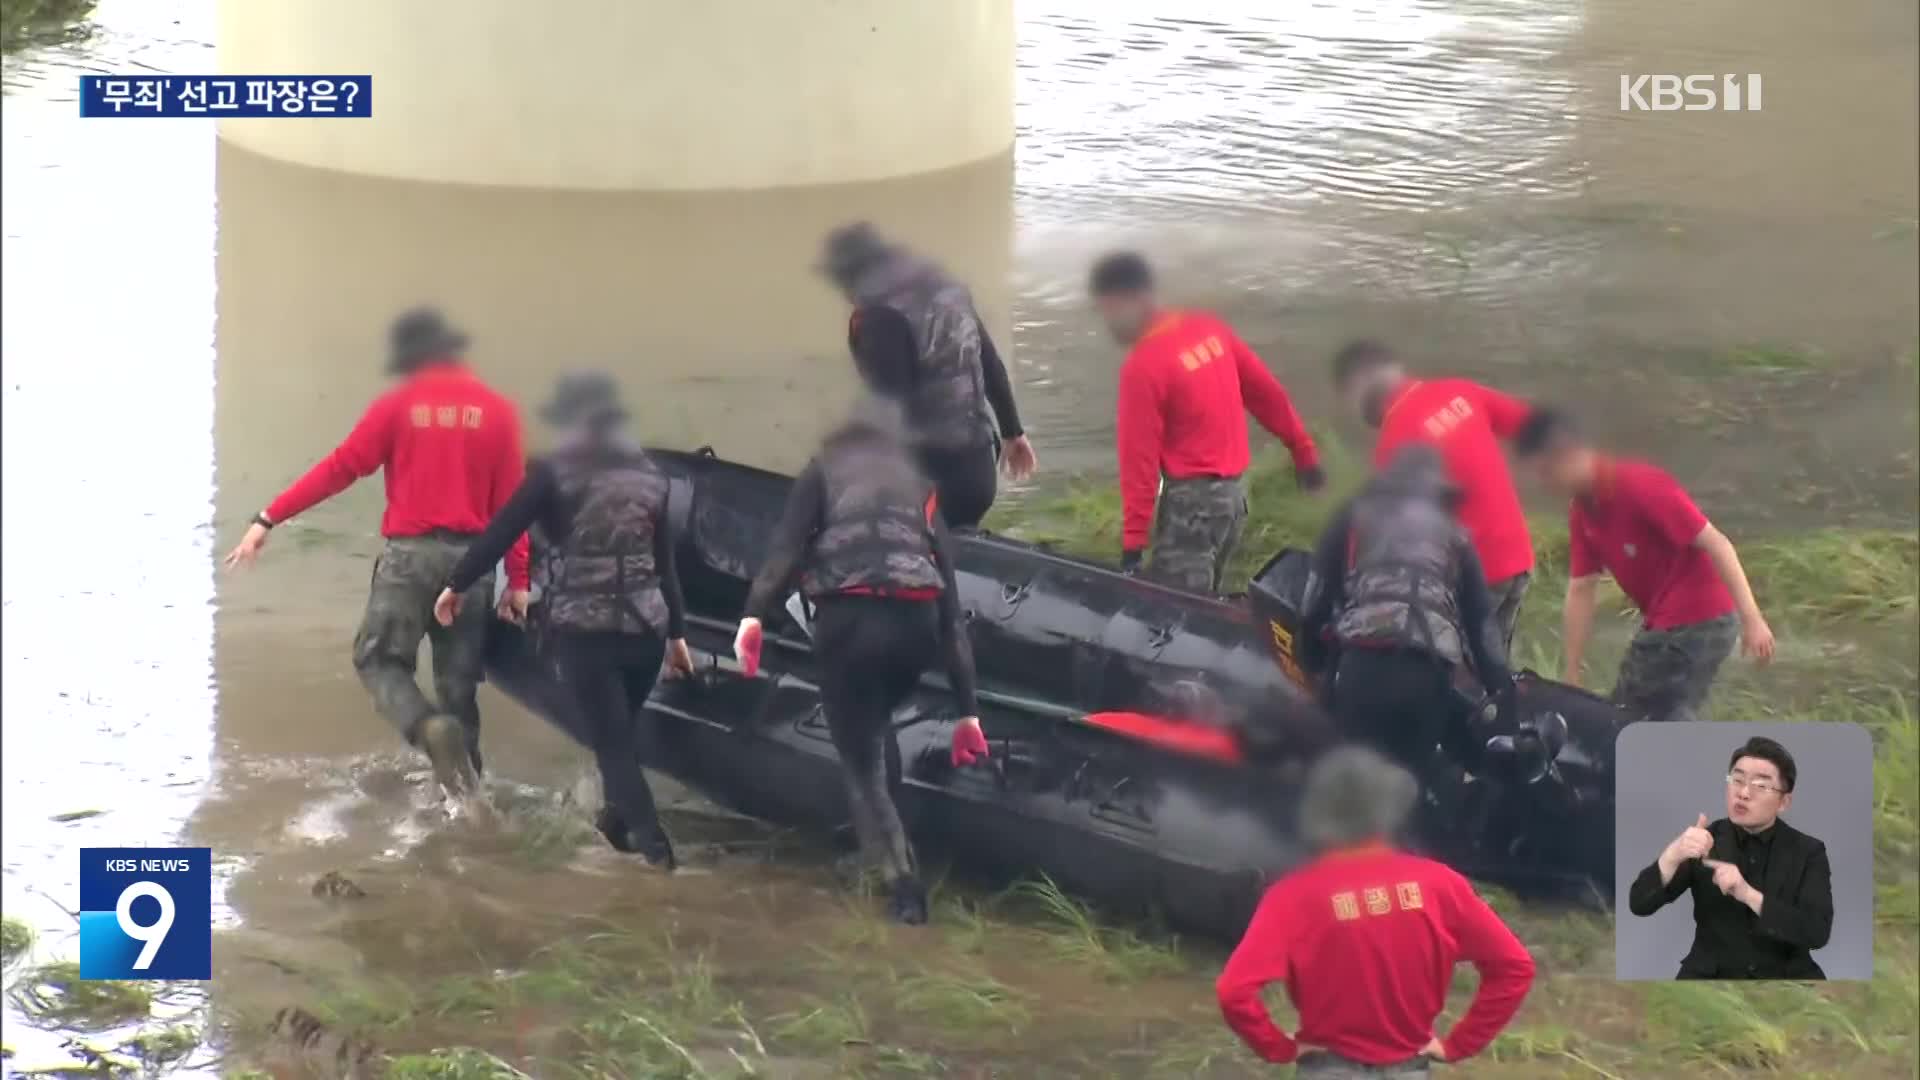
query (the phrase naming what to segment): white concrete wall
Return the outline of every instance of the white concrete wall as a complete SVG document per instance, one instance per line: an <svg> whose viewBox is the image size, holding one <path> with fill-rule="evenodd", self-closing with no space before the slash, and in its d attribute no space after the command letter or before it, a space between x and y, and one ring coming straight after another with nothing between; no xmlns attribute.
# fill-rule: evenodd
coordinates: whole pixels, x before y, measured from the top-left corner
<svg viewBox="0 0 1920 1080"><path fill-rule="evenodd" d="M1014 0L220 0L218 66L226 74L372 74L374 115L369 119L222 119L221 136L252 151L300 164L403 179L556 188L670 190L748 189L882 179L942 169L1004 153L1014 141Z"/></svg>

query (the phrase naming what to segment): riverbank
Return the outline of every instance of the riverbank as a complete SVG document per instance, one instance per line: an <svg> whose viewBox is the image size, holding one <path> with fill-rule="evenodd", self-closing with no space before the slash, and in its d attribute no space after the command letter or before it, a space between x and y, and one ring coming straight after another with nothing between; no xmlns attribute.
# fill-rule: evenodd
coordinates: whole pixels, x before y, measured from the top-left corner
<svg viewBox="0 0 1920 1080"><path fill-rule="evenodd" d="M433 836L425 860L344 868L355 887L317 887L313 929L337 949L296 949L238 931L216 945L216 1021L202 1036L230 1052L228 1074L300 1062L324 1075L365 1075L380 1062L393 1077L626 1076L985 1076L1016 1068L1021 1076L1258 1076L1262 1072L1219 1023L1210 992L1223 949L1102 916L1041 881L993 894L954 880L937 885L934 927L917 931L887 925L874 898L845 890L822 843L738 821L676 818L707 866L670 878L639 872L600 851L574 800L532 797L509 805L507 833L495 838ZM1792 537L1736 537L1781 645L1769 670L1733 661L1715 700L1721 718L1860 722L1876 739L1877 978L1867 985L1623 985L1613 982L1609 917L1522 906L1494 889L1488 894L1538 954L1543 976L1517 1021L1469 1075L1655 1077L1680 1068L1866 1078L1913 1076L1916 1050L1911 1019L1920 1004L1920 849L1916 849L1916 610L1920 539L1914 532L1833 529ZM1117 505L1108 486L1090 482L1004 515L996 527L1100 557L1116 545ZM1256 469L1242 575L1280 546L1306 544L1329 503L1297 495L1281 459L1269 454ZM1520 631L1522 663L1553 673L1565 530L1539 520L1540 571ZM1594 646L1594 681L1604 685L1630 626L1614 593ZM33 989L59 980L59 969L15 979L16 1001L61 1000ZM1350 488L1360 473L1336 446L1328 452L1336 490ZM458 871L465 858L493 858L480 883ZM89 1009L141 1013L143 1001L91 1001Z"/></svg>

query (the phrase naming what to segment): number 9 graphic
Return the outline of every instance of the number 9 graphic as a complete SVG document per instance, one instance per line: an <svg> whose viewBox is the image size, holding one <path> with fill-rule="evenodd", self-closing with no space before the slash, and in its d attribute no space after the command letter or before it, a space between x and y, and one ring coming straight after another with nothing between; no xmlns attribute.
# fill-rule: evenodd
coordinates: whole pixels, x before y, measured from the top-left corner
<svg viewBox="0 0 1920 1080"><path fill-rule="evenodd" d="M115 915L119 929L130 938L145 944L132 965L133 970L142 971L147 970L169 933L175 917L175 902L169 891L161 884L151 881L140 881L129 885L120 894L115 905ZM153 924L143 926L133 921L130 911L134 900L142 896L154 898L160 906L160 915Z"/></svg>

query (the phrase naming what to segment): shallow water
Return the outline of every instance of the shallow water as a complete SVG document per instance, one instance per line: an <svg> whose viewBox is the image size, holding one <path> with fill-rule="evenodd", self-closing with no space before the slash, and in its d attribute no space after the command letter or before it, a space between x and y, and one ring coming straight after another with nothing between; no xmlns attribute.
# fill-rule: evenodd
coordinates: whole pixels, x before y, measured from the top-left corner
<svg viewBox="0 0 1920 1080"><path fill-rule="evenodd" d="M1915 518L1916 11L1896 0L1782 5L1576 0L1184 5L1177 19L1140 3L1022 3L1018 148L1009 158L917 180L804 192L675 198L447 189L309 172L219 146L208 124L80 125L73 102L78 72L211 70L212 5L181 0L106 0L91 43L7 61L4 109L4 514L5 905L42 929L45 952L69 951L76 846L190 839L216 848L229 912L252 932L221 964L261 952L352 965L307 885L326 869L398 865L513 890L514 861L482 844L448 863L420 842L442 832L346 663L373 551L379 488L367 482L278 535L256 574L215 578L214 560L264 501L342 434L376 386L380 335L395 309L428 298L473 330L478 364L512 392L534 396L564 367L603 363L624 375L649 438L791 467L849 386L839 304L803 267L826 227L866 216L924 245L970 279L1011 363L1046 476L1109 467L1114 351L1084 310L1083 274L1100 249L1137 243L1162 265L1170 294L1227 312L1288 382L1311 421L1358 434L1330 416L1323 358L1357 332L1392 339L1419 359L1581 404L1605 433L1670 461L1718 517L1752 528L1839 521L1910 522ZM1768 90L1763 113L1620 113L1615 100L1622 71L1762 71ZM513 782L558 789L580 774L578 752L489 696L490 761ZM703 889L718 897L764 874L723 860ZM35 1050L9 1018L8 1042Z"/></svg>

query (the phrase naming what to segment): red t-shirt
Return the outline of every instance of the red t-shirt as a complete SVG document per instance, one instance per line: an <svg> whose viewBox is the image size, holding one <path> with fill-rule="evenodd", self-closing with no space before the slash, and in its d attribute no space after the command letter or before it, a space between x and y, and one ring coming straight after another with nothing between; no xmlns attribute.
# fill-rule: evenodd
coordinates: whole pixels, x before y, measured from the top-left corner
<svg viewBox="0 0 1920 1080"><path fill-rule="evenodd" d="M1457 872L1432 860L1377 845L1322 856L1274 883L1265 894L1244 937L1216 982L1217 995L1226 1023L1263 1059L1280 1064L1293 1061L1304 1043L1368 1065L1411 1060L1433 1037L1458 960L1472 962L1482 978L1472 1003L1442 1043L1449 1062L1469 1057L1483 1049L1512 1018L1532 984L1535 966L1530 953ZM1290 1038L1274 1024L1260 996L1263 986L1282 981L1301 1019L1298 1034Z"/></svg>
<svg viewBox="0 0 1920 1080"><path fill-rule="evenodd" d="M463 365L437 365L419 371L374 401L343 442L274 500L264 512L278 525L382 469L387 503L381 526L382 535L390 538L424 535L438 530L479 534L520 483L525 469L520 420L515 403L489 387ZM505 556L510 586L524 590L529 582L528 543L523 534Z"/></svg>
<svg viewBox="0 0 1920 1080"><path fill-rule="evenodd" d="M1594 492L1572 500L1569 511L1570 575L1576 578L1607 572L1641 611L1646 628L1661 630L1717 618L1735 610L1735 602L1705 551L1693 544L1709 521L1678 482L1660 467L1637 460L1603 460Z"/></svg>
<svg viewBox="0 0 1920 1080"><path fill-rule="evenodd" d="M1119 376L1116 435L1123 506L1123 549L1140 550L1148 544L1160 478L1235 477L1244 473L1250 463L1247 412L1287 446L1298 469L1317 465L1317 450L1283 386L1250 347L1216 316L1202 311L1167 311L1159 315L1129 352Z"/></svg>
<svg viewBox="0 0 1920 1080"><path fill-rule="evenodd" d="M1419 441L1435 445L1444 457L1450 478L1462 491L1457 517L1473 543L1488 582L1495 584L1532 569L1534 559L1528 527L1501 442L1514 436L1531 411L1526 402L1461 378L1404 381L1388 398L1374 455L1375 467L1383 466L1401 446Z"/></svg>

